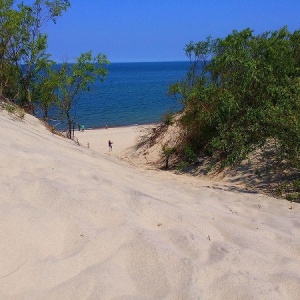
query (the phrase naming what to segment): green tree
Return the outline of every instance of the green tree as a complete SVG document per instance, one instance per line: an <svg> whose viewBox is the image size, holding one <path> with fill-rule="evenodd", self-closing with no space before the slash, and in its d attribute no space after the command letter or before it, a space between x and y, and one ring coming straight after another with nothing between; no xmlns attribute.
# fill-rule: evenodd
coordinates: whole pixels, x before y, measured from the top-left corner
<svg viewBox="0 0 300 300"><path fill-rule="evenodd" d="M298 30L291 34L285 27L277 31L268 32L255 36L250 28L239 32L235 31L223 39L213 40L209 37L206 41L187 45L186 52L191 61L191 68L185 80L172 86L170 92L180 94L185 108L181 121L184 127L184 144L189 146L194 152L211 156L224 165L232 165L244 159L252 150L265 144L272 139L277 142L279 159L287 159L299 168L300 123L299 119L300 113L299 99L300 95L299 84L300 49L299 44L300 39Z"/></svg>
<svg viewBox="0 0 300 300"><path fill-rule="evenodd" d="M58 106L61 111L64 118L66 118L68 125L68 137L71 138L73 119L71 115L71 110L75 103L76 104L80 97L80 92L85 91L89 91L92 85L97 79L103 81L107 74L107 70L103 67L109 62L104 54L99 54L95 57L92 56L92 52L90 50L89 52L81 54L77 60L74 64L63 63L57 73L56 81L58 84L57 89L58 103L57 101Z"/></svg>
<svg viewBox="0 0 300 300"><path fill-rule="evenodd" d="M21 14L13 9L13 0L0 0L0 96L4 95L7 96L12 96L12 91L17 89L17 69L14 65L11 59L11 40L18 32L21 19Z"/></svg>
<svg viewBox="0 0 300 300"><path fill-rule="evenodd" d="M43 60L39 62L41 65L37 68L41 71L37 75L36 79L33 86L33 96L34 96L33 100L40 108L42 112L42 118L48 122L49 112L50 108L56 106L58 98L56 91L58 84L58 76L54 70L55 66L55 62L51 61L46 61Z"/></svg>
<svg viewBox="0 0 300 300"><path fill-rule="evenodd" d="M47 35L42 33L42 29L45 24L50 21L56 22L57 17L70 6L70 2L67 0L55 0L51 1L47 0L35 0L31 6L26 5L22 2L18 6L19 12L21 16L21 21L19 25L17 33L12 36L10 44L12 56L12 60L19 70L20 82L19 97L20 104L26 108L27 112L33 113L34 109L32 101L32 90L37 74L41 71L38 66L44 65L39 61L48 60L50 55L46 53L47 45Z"/></svg>
<svg viewBox="0 0 300 300"><path fill-rule="evenodd" d="M168 169L169 167L169 161L172 155L176 153L176 148L172 147L170 147L166 144L162 146L162 153L165 158L165 168Z"/></svg>

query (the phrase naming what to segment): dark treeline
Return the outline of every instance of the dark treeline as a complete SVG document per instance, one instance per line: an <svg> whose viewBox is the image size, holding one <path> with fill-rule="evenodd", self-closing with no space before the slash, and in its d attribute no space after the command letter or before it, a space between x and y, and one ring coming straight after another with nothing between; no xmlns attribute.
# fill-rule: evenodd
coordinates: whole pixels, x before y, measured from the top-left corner
<svg viewBox="0 0 300 300"><path fill-rule="evenodd" d="M26 5L24 0L18 4L13 0L0 0L0 98L5 97L10 99L20 106L24 108L26 112L34 114L36 105L40 107L43 113L43 118L47 121L49 109L53 106L57 107L61 117L67 120L68 126L68 136L71 137L71 131L73 120L70 114L71 107L78 101L79 91L88 90L96 79L103 80L107 73L103 66L109 62L104 54L100 54L93 56L90 51L82 54L77 58L76 62L71 65L64 61L58 68L53 68L57 63L51 60L51 56L47 51L47 35L43 33L43 29L47 22L56 22L59 17L67 10L70 5L69 0L35 0L32 4Z"/></svg>
<svg viewBox="0 0 300 300"><path fill-rule="evenodd" d="M179 94L184 105L184 109L180 119L180 123L183 129L181 139L176 147L176 151L184 161L192 162L201 156L209 157L221 167L237 164L247 157L253 150L269 148L271 144L276 161L299 174L300 157L300 31L290 32L285 27L277 31L254 35L252 29L246 29L240 32L234 31L225 38L213 39L209 37L204 41L188 44L185 50L190 62L190 69L184 81L176 83L170 87L170 93L175 95ZM296 179L295 183L300 191L300 185Z"/></svg>

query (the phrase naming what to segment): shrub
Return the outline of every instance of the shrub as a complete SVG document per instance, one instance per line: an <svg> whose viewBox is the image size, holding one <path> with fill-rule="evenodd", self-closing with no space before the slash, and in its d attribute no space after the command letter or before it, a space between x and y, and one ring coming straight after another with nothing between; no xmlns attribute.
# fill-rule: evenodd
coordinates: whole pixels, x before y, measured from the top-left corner
<svg viewBox="0 0 300 300"><path fill-rule="evenodd" d="M8 113L13 114L14 114L16 110L16 106L12 104L8 104L5 106L5 110L6 109Z"/></svg>
<svg viewBox="0 0 300 300"><path fill-rule="evenodd" d="M17 107L16 114L20 119L24 119L25 116L25 112L23 108Z"/></svg>
<svg viewBox="0 0 300 300"><path fill-rule="evenodd" d="M297 179L293 181L293 187L294 191L300 193L300 179Z"/></svg>
<svg viewBox="0 0 300 300"><path fill-rule="evenodd" d="M169 113L166 113L163 117L163 123L168 126L173 125L174 121L173 119L173 115L170 111Z"/></svg>
<svg viewBox="0 0 300 300"><path fill-rule="evenodd" d="M182 153L183 159L184 161L188 163L193 163L197 160L197 156L194 151L191 147L192 146L186 145L183 150L183 155Z"/></svg>
<svg viewBox="0 0 300 300"><path fill-rule="evenodd" d="M300 101L299 76L300 62L299 58L300 48L300 31L290 33L285 27L277 31L268 32L255 36L252 30L248 28L239 32L235 30L225 38L210 39L196 43L191 43L186 46L186 54L191 62L189 71L183 81L170 87L170 93L181 95L184 109L180 120L184 129L182 134L183 146L182 155L186 161L193 162L195 158L195 153L207 154L223 167L240 163L245 158L255 149L263 146L271 139L276 141L279 146L281 155L278 159L288 161L292 168L300 169Z"/></svg>
<svg viewBox="0 0 300 300"><path fill-rule="evenodd" d="M172 155L176 152L176 148L167 146L168 145L163 145L162 147L162 151L163 155L165 158L165 168L168 169L169 167L169 160Z"/></svg>
<svg viewBox="0 0 300 300"><path fill-rule="evenodd" d="M8 103L4 106L6 110L9 114L12 114L20 119L24 119L25 115L25 113L24 109L12 103Z"/></svg>

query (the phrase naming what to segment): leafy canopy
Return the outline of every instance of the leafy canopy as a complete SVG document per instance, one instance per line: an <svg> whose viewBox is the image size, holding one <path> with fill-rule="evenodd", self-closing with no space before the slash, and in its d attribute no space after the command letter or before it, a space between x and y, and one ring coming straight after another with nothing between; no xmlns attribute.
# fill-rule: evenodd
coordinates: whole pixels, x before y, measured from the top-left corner
<svg viewBox="0 0 300 300"><path fill-rule="evenodd" d="M248 28L240 32L234 31L225 38L213 39L209 37L204 41L196 43L191 42L186 47L186 54L191 61L190 69L184 81L176 83L170 87L170 93L181 95L184 106L184 111L181 121L184 128L184 134L183 144L178 146L181 150L187 147L191 149L198 155L208 155L225 165L231 165L241 161L253 150L264 145L271 140L276 141L279 159L286 159L299 169L300 159L299 154L300 138L300 31L290 33L285 27L277 31L268 32L255 36L252 30Z"/></svg>
<svg viewBox="0 0 300 300"><path fill-rule="evenodd" d="M70 138L73 120L70 114L70 111L73 106L79 99L81 91L89 91L95 80L103 81L107 74L107 70L103 67L109 63L109 62L104 54L99 54L93 58L92 52L91 51L83 53L78 57L76 63L70 64L66 62L62 64L57 72L56 72L54 81L57 83L57 97L58 99L57 104L64 117L68 120L68 134Z"/></svg>

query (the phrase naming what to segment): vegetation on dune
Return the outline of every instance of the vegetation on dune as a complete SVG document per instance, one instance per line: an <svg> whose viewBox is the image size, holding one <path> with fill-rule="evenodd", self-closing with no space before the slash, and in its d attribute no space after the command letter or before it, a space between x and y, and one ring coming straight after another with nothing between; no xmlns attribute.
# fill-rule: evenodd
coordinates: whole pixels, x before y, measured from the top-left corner
<svg viewBox="0 0 300 300"><path fill-rule="evenodd" d="M0 83L0 94L14 99L30 113L34 113L33 98L33 87L37 75L41 70L42 63L49 60L50 55L46 53L47 45L47 35L42 33L42 29L45 24L50 21L55 21L70 5L69 1L65 0L57 0L53 1L39 0L34 1L32 5L25 5L23 1L18 5L12 0L0 0L0 68L1 72Z"/></svg>
<svg viewBox="0 0 300 300"><path fill-rule="evenodd" d="M203 41L196 43L191 42L186 46L185 50L190 62L190 69L184 81L173 84L169 90L172 95L180 95L184 106L183 112L179 121L182 128L180 141L175 148L183 161L190 160L194 161L203 156L208 157L221 168L238 164L253 151L258 148L264 151L266 145L272 145L272 152L275 162L272 168L276 168L275 172L291 171L295 176L299 176L300 156L300 31L290 32L285 27L277 31L268 32L255 36L250 28L240 32L234 31L225 38L214 39L210 37ZM299 180L291 184L289 188L295 185Z"/></svg>
<svg viewBox="0 0 300 300"><path fill-rule="evenodd" d="M15 104L8 99L2 96L0 96L0 108L5 110L11 115L15 117L20 120L23 120L25 116L25 111L19 106Z"/></svg>
<svg viewBox="0 0 300 300"><path fill-rule="evenodd" d="M277 31L254 35L252 30L234 31L226 37L214 39L210 37L197 43L190 42L185 48L186 54L190 61L190 68L185 79L170 86L169 93L175 96L179 95L185 109L175 118L170 112L165 115L163 125L151 135L151 142L155 141L158 135L166 132L165 128L174 124L181 129L177 143L170 145L165 143L161 151L167 169L175 156L179 158L178 166L186 166L198 161L204 157L220 168L237 165L254 151L259 149L267 164L264 173L257 171L257 176L285 174L290 180L281 185L281 194L287 193L289 198L294 201L300 198L299 178L300 168L300 31L289 32L285 27ZM101 54L94 56L89 52L81 54L73 64L64 62L58 66L47 52L47 35L43 33L44 25L51 21L55 22L70 6L69 0L36 0L27 5L24 0L18 4L13 0L0 0L0 99L10 98L14 103L6 103L5 107L9 112L24 117L24 111L34 114L36 106L43 111L43 119L47 122L50 109L55 106L68 125L67 134L71 139L75 119L70 113L71 109L78 100L82 91L88 91L96 79L103 81L107 73L105 65L109 63L105 55ZM18 104L23 110L18 110L14 104Z"/></svg>
<svg viewBox="0 0 300 300"><path fill-rule="evenodd" d="M26 0L17 5L14 0L0 0L0 97L4 96L11 99L23 108L29 113L34 114L36 106L40 107L43 113L44 120L48 120L49 110L53 107L57 107L61 117L66 119L68 124L68 137L71 137L71 127L73 120L69 113L72 106L78 99L82 90L88 90L97 78L104 79L107 74L103 64L109 64L104 54L99 54L93 57L91 52L87 52L80 55L74 64L62 63L59 68L55 68L56 63L50 59L51 55L47 53L47 35L43 33L43 29L46 24L52 20L55 24L57 19L67 10L70 5L70 1L66 0L35 0L32 4L28 5L24 4Z"/></svg>

